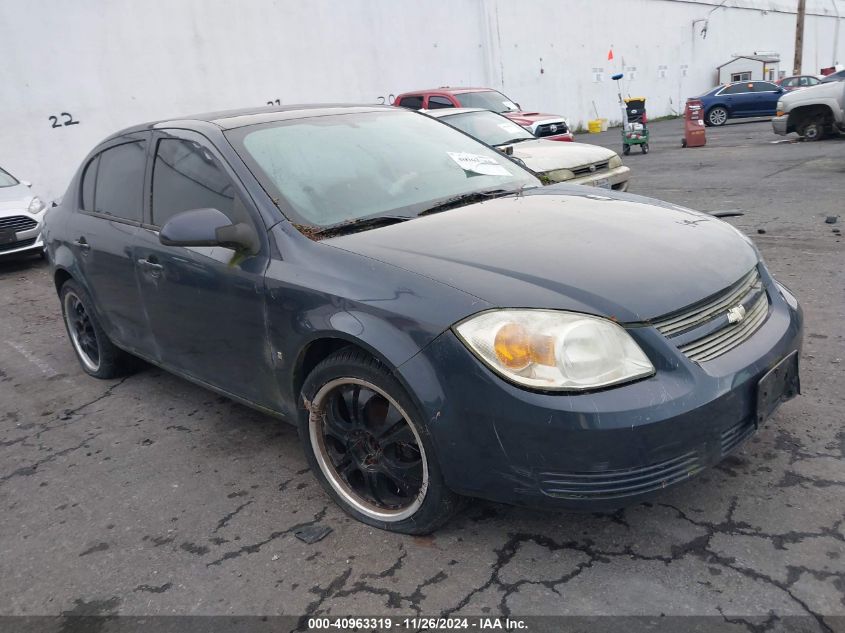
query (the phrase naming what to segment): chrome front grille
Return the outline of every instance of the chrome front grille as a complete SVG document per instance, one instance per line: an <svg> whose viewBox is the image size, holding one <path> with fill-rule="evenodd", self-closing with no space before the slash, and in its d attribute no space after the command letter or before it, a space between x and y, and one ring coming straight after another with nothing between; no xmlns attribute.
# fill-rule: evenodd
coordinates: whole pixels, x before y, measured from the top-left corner
<svg viewBox="0 0 845 633"><path fill-rule="evenodd" d="M609 165L609 161L605 161L579 167L572 170L576 177L601 172L607 170Z"/></svg>
<svg viewBox="0 0 845 633"><path fill-rule="evenodd" d="M21 232L37 227L37 222L31 218L24 216L12 216L8 217L0 218L0 230L6 229L10 229L16 232Z"/></svg>
<svg viewBox="0 0 845 633"><path fill-rule="evenodd" d="M756 267L734 285L716 296L678 312L656 320L653 324L661 333L677 344L679 350L694 362L706 362L730 351L752 336L765 320L768 314L769 302L758 271ZM731 319L731 312L737 313L738 306L742 306L742 317L734 323Z"/></svg>

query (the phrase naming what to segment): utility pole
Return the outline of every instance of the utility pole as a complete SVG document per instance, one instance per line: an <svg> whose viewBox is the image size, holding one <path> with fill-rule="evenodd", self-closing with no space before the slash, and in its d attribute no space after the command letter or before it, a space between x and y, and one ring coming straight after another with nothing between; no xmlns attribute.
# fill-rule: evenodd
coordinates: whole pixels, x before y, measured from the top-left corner
<svg viewBox="0 0 845 633"><path fill-rule="evenodd" d="M793 70L793 75L798 75L802 73L803 41L806 0L798 0L795 39L795 46Z"/></svg>

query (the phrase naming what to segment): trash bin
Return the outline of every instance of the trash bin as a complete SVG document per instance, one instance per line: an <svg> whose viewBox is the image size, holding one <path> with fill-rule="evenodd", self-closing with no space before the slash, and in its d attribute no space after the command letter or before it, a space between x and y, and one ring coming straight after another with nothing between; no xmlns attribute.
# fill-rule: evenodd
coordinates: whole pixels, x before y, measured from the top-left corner
<svg viewBox="0 0 845 633"><path fill-rule="evenodd" d="M688 99L685 106L684 115L684 136L682 142L682 147L697 147L706 145L705 123L703 118L704 114L703 104L701 100L695 99Z"/></svg>

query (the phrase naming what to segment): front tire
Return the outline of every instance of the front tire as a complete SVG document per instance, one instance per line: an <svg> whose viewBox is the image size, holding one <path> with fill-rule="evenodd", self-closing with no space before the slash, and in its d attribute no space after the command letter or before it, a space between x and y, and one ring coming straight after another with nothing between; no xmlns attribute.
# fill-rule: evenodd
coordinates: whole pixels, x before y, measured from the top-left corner
<svg viewBox="0 0 845 633"><path fill-rule="evenodd" d="M108 338L101 326L93 308L93 302L83 287L74 281L67 281L62 285L59 293L63 318L71 344L84 371L94 377L101 379L111 379L130 373L134 367L135 358L115 346Z"/></svg>
<svg viewBox="0 0 845 633"><path fill-rule="evenodd" d="M821 140L827 135L827 130L822 119L816 119L810 121L804 125L802 127L799 131L799 135L806 141L813 142Z"/></svg>
<svg viewBox="0 0 845 633"><path fill-rule="evenodd" d="M357 520L384 530L409 534L426 534L444 525L460 506L460 498L446 486L426 427L420 423L414 404L401 385L380 362L353 348L346 348L333 354L316 366L306 379L301 392L304 406L299 415L299 432L309 465L324 489L342 509Z"/></svg>
<svg viewBox="0 0 845 633"><path fill-rule="evenodd" d="M706 121L710 126L723 126L727 121L729 117L729 112L723 107L717 106L712 108L707 112Z"/></svg>

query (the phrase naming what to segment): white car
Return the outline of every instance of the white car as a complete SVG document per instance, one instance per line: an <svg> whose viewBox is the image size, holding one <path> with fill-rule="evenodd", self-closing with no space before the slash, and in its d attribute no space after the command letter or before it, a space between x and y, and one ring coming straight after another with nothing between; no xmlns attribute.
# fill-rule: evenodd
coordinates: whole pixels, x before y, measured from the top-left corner
<svg viewBox="0 0 845 633"><path fill-rule="evenodd" d="M534 172L547 184L563 182L609 188L620 191L627 191L631 169L623 165L622 159L616 152L599 146L574 142L558 142L537 138L525 129L499 114L486 110L474 108L455 108L424 111L427 115L436 118L497 149L517 159Z"/></svg>
<svg viewBox="0 0 845 633"><path fill-rule="evenodd" d="M28 252L37 252L43 255L43 243L41 234L45 205L43 201L31 191L31 184L25 181L20 181L0 167L0 256Z"/></svg>

